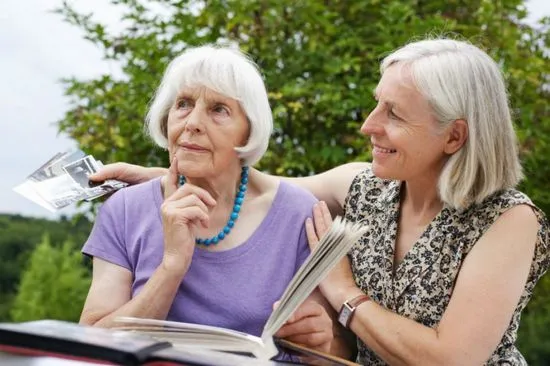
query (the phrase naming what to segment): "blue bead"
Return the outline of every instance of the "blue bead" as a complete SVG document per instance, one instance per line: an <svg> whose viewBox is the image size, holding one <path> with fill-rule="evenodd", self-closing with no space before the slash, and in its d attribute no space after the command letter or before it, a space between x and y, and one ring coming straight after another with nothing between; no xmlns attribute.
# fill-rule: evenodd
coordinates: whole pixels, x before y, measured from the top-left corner
<svg viewBox="0 0 550 366"><path fill-rule="evenodd" d="M234 226L236 218L238 218L241 207L244 201L245 192L247 191L248 178L249 166L243 166L241 172L241 180L239 185L239 189L236 194L235 203L231 214L226 226L215 236L211 238L206 239L200 238L196 238L195 241L198 244L202 244L206 246L214 245L225 238L229 233ZM185 182L185 178L183 175L178 177L179 185L183 185Z"/></svg>

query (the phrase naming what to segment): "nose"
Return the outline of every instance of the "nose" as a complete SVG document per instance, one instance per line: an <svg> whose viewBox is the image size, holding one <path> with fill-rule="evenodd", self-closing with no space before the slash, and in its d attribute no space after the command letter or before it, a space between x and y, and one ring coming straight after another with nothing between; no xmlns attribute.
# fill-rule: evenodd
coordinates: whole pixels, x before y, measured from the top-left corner
<svg viewBox="0 0 550 366"><path fill-rule="evenodd" d="M202 133L204 130L204 118L206 118L205 112L203 107L198 103L189 114L185 125L185 130L194 133Z"/></svg>
<svg viewBox="0 0 550 366"><path fill-rule="evenodd" d="M382 117L380 114L378 106L373 110L371 111L363 123L360 129L361 133L365 135L379 135L383 133L383 128Z"/></svg>

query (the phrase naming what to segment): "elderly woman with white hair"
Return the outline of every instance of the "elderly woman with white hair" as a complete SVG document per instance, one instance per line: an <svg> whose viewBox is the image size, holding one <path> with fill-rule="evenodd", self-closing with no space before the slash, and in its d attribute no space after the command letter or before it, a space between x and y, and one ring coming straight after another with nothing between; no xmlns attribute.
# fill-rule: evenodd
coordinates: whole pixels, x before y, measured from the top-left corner
<svg viewBox="0 0 550 366"><path fill-rule="evenodd" d="M158 145L168 150L171 166L163 177L121 190L108 199L101 208L91 233L82 251L93 258L93 279L81 316L82 324L111 327L117 315L164 319L226 327L259 336L267 319L288 283L310 252L304 227L305 219L311 215L315 198L304 189L251 168L266 151L272 129L272 116L264 83L254 63L236 49L204 46L187 50L170 63L146 117L149 134ZM285 338L328 351L333 344L332 322L322 303L335 315L319 292L299 308L285 329Z"/></svg>
<svg viewBox="0 0 550 366"><path fill-rule="evenodd" d="M382 76L374 93L377 105L364 122L360 132L369 136L372 147L372 162L347 164L315 176L292 179L298 184L310 190L321 201L314 209L313 220L307 219L306 226L310 245L314 247L332 220L330 215L343 211L348 219L366 224L371 228L354 247L349 256L320 284L321 292L339 314L339 322L356 334L358 341L358 362L367 365L502 365L526 365L525 360L515 345L521 313L529 301L535 285L550 265L550 226L543 212L524 194L515 189L522 175L504 81L498 66L485 52L466 42L443 38L413 42L387 56L381 64ZM107 167L96 179L112 177L135 182L157 174L155 170L119 163Z"/></svg>

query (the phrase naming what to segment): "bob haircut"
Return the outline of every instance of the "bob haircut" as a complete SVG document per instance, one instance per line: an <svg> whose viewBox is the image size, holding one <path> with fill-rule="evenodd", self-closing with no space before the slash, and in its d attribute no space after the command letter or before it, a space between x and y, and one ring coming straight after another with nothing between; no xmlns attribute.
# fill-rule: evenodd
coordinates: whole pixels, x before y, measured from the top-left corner
<svg viewBox="0 0 550 366"><path fill-rule="evenodd" d="M516 135L512 123L505 85L500 69L493 59L484 52L470 43L448 39L432 39L419 41L408 44L385 57L381 64L382 73L390 66L398 63L409 66L414 85L429 103L437 120L443 128L459 119L466 120L468 127L468 136L463 146L449 158L444 167L438 182L439 195L443 202L456 209L466 209L472 204L481 202L496 191L515 187L522 178L522 170L518 155Z"/></svg>
<svg viewBox="0 0 550 366"><path fill-rule="evenodd" d="M174 59L169 65L152 102L146 118L147 132L156 144L163 148L168 148L167 131L167 120L169 111L182 89L193 87L205 87L238 101L247 117L250 127L250 132L246 146L235 148L244 165L253 165L260 160L267 149L273 128L273 119L265 86L259 71L255 63L243 53L235 49L210 45L206 45L201 47L189 48Z"/></svg>

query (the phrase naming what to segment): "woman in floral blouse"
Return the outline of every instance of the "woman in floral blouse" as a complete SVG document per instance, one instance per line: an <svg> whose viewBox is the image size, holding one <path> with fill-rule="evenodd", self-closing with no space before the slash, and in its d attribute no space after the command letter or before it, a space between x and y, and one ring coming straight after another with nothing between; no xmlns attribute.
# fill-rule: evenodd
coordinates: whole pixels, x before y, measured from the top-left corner
<svg viewBox="0 0 550 366"><path fill-rule="evenodd" d="M413 42L387 56L381 66L382 76L374 94L378 103L361 128L362 133L369 136L372 147L372 163L347 164L313 177L292 179L310 190L323 201L315 207L312 219L306 224L310 245L314 247L331 222L331 215L344 211L346 218L369 225L370 230L355 246L348 257L320 284L321 291L335 309L340 312L340 322L356 334L358 341L358 362L369 365L429 365L454 364L461 365L498 364L525 365L525 360L515 346L520 315L531 297L534 286L550 265L549 222L527 196L514 189L522 175L504 81L498 66L487 54L469 43L446 39ZM158 171L124 164L112 164L97 179L113 177L129 181L139 181L155 175Z"/></svg>

